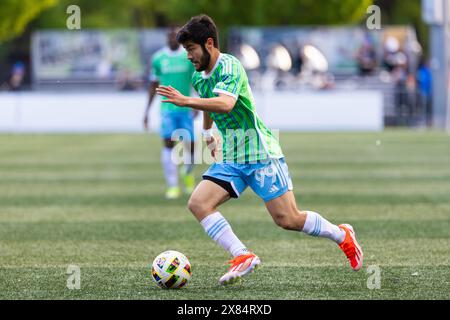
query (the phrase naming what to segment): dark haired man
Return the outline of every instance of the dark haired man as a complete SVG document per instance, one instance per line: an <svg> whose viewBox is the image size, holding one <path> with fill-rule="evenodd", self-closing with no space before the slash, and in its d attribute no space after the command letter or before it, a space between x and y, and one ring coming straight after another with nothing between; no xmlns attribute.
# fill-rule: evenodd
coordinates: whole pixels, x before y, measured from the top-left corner
<svg viewBox="0 0 450 320"><path fill-rule="evenodd" d="M360 270L363 262L363 253L357 242L353 228L349 224L334 225L314 211L298 211L296 204L291 180L281 147L273 134L264 124L256 113L254 101L246 73L241 63L235 57L219 52L218 34L216 27L211 18L205 15L201 15L192 18L178 33L177 38L187 51L189 60L194 64L196 71L193 75L192 83L201 98L186 97L172 87L160 86L156 92L167 98L166 102L203 111L203 134L212 150L213 157L219 156L214 147L217 141L210 131L214 121L223 138L222 149L222 161L214 163L203 176L203 180L197 185L188 203L189 208L211 238L235 258L229 262L233 265L218 281L222 284L231 283L254 270L260 263L260 258L247 249L234 233L229 224L218 210L218 206L231 198L237 198L249 185L264 202L275 223L284 229L300 231L313 236L326 237L337 243L346 255L353 270Z"/></svg>

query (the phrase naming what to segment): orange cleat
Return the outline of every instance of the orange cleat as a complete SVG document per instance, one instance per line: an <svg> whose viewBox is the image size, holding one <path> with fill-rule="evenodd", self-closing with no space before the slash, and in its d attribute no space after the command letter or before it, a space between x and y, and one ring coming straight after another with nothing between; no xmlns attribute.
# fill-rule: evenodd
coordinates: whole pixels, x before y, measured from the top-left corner
<svg viewBox="0 0 450 320"><path fill-rule="evenodd" d="M258 256L252 253L247 253L249 254L240 255L229 261L232 265L227 273L226 273L219 279L219 283L223 285L235 283L237 281L242 277L252 272L261 262Z"/></svg>
<svg viewBox="0 0 450 320"><path fill-rule="evenodd" d="M348 224L342 224L338 227L345 231L346 235L344 241L339 245L340 249L344 252L348 259L353 270L355 271L359 271L363 264L363 253L361 248L356 239L355 233L352 226Z"/></svg>

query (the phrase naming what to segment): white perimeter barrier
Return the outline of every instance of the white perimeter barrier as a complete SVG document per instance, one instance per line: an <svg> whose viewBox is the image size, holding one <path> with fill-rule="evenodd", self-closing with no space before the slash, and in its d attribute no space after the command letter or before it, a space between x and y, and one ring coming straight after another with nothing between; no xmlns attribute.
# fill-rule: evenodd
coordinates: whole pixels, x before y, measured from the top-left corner
<svg viewBox="0 0 450 320"><path fill-rule="evenodd" d="M142 122L147 96L145 92L119 93L49 93L24 92L20 93L0 93L0 132L26 132L43 133L56 132L143 132ZM326 92L306 92L296 93L286 92L254 93L258 112L269 128L274 129L296 131L379 131L383 129L383 97L381 92L375 91L330 91ZM159 102L157 98L150 112L150 124L152 131L158 131L160 121ZM196 128L201 129L201 117L197 117L196 122Z"/></svg>

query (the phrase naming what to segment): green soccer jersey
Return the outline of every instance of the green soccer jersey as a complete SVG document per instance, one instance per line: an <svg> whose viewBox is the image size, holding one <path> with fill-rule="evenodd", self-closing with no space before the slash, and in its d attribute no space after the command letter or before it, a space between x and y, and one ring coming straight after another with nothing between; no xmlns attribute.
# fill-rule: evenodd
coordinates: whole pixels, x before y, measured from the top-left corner
<svg viewBox="0 0 450 320"><path fill-rule="evenodd" d="M179 91L184 95L189 96L191 93L191 79L192 75L195 70L191 62L187 58L187 52L180 46L179 50L173 51L166 47L159 50L152 56L151 69L150 81L159 81L160 85L168 86L170 85ZM161 111L167 111L190 112L191 109L183 107L179 107L170 103L161 103ZM167 99L163 97L162 99Z"/></svg>
<svg viewBox="0 0 450 320"><path fill-rule="evenodd" d="M230 113L209 113L221 134L223 139L222 148L223 162L246 163L256 162L273 158L282 158L283 154L278 141L273 132L266 127L256 112L254 100L246 73L240 61L232 55L221 53L212 71L208 75L203 72L195 72L192 76L193 87L198 93L200 97L205 98L215 97L220 93L232 96L237 99L236 104Z"/></svg>

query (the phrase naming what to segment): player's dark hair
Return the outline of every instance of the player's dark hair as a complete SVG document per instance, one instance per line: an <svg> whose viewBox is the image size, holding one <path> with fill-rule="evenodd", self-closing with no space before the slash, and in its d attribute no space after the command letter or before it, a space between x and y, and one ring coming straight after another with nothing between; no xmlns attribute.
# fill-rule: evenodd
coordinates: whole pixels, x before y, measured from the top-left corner
<svg viewBox="0 0 450 320"><path fill-rule="evenodd" d="M218 33L217 27L214 22L209 16L203 14L191 18L179 31L177 35L177 41L182 44L188 42L186 41L191 41L202 46L203 48L208 38L212 38L214 43L214 47L219 48Z"/></svg>

